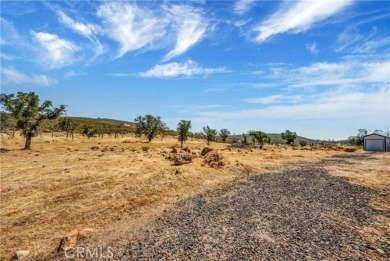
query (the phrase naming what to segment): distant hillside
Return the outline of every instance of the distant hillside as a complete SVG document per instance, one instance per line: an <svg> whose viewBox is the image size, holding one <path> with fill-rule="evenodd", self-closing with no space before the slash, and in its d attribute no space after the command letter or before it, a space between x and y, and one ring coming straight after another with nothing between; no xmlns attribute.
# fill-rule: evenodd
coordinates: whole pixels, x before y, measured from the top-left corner
<svg viewBox="0 0 390 261"><path fill-rule="evenodd" d="M281 134L275 133L268 133L267 136L268 134L271 138L271 143L278 143L276 144L286 143L286 141L282 139ZM320 142L320 140L316 140L307 138L306 137L298 136L296 140L295 139L295 143L298 143L303 140L304 141L305 141L309 144L313 143L315 144ZM233 135L229 137L232 139L238 138L236 139L242 140L242 135Z"/></svg>
<svg viewBox="0 0 390 261"><path fill-rule="evenodd" d="M111 119L103 118L98 118L80 117L69 117L69 118L77 120L86 121L100 122L112 124L122 124L132 126L136 125L134 124L136 123L127 121Z"/></svg>

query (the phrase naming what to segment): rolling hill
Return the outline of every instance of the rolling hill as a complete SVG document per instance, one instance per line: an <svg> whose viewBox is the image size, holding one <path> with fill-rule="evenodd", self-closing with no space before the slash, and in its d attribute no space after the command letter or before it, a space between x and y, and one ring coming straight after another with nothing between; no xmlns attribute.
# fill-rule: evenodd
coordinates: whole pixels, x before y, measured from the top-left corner
<svg viewBox="0 0 390 261"><path fill-rule="evenodd" d="M268 134L271 138L271 142L273 143L282 144L286 143L282 138L280 133L268 133L267 136ZM317 140L304 137L300 136L297 136L297 138L295 141L296 144L299 144L300 141L305 141L309 144L313 143L316 144L320 142L322 140ZM235 139L242 140L242 135L234 135L230 136L231 139Z"/></svg>
<svg viewBox="0 0 390 261"><path fill-rule="evenodd" d="M84 121L89 122L87 121L94 122L99 122L112 124L119 125L117 124L122 124L130 126L134 126L136 124L133 122L126 121L113 119L103 118L98 118L80 117L69 117L69 118L77 120Z"/></svg>

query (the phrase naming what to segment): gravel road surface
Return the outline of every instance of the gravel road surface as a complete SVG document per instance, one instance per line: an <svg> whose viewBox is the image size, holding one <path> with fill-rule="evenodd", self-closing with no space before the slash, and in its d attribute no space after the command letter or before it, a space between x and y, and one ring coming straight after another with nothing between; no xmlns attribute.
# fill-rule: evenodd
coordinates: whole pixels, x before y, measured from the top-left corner
<svg viewBox="0 0 390 261"><path fill-rule="evenodd" d="M180 202L173 210L165 212L155 223L137 236L129 239L129 243L119 257L123 260L158 259L173 260L177 259L198 260L316 260L322 259L341 260L362 260L368 258L363 253L369 250L376 251L359 231L364 227L371 226L374 222L373 218L374 212L369 206L369 198L376 192L362 186L351 184L343 178L329 175L322 166L344 160L343 156L329 161L323 161L319 164L306 164L296 165L277 174L262 174L250 177L235 184L216 191L209 192ZM390 234L380 242L382 253L377 252L376 258L386 260L390 259Z"/></svg>

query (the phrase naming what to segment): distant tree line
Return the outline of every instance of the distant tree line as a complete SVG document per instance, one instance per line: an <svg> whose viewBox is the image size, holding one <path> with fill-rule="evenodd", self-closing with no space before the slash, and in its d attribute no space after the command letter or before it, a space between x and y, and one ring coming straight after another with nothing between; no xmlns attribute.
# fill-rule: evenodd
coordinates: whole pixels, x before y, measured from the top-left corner
<svg viewBox="0 0 390 261"><path fill-rule="evenodd" d="M32 138L42 133L47 132L51 133L54 140L54 132L66 132L66 138L73 139L75 133L81 134L89 138L97 136L103 139L105 135L117 138L121 135L132 133L137 137L144 137L150 142L159 135L163 139L166 135L177 136L182 148L187 139L203 139L209 144L212 142L238 142L237 138L230 139L231 132L224 128L219 131L208 126L203 126L203 132L193 133L190 131L192 126L191 121L185 120L181 120L178 124L176 130L170 130L167 125L163 122L159 116L148 115L135 117L133 125L125 124L121 122L116 123L103 119L92 120L83 118L75 118L64 116L66 107L63 104L53 108L51 100L40 103L39 96L32 92L27 93L19 92L16 94L0 94L0 104L2 108L0 112L0 133L6 134L11 138L15 137L15 132L19 130L25 138L25 150L31 147ZM250 131L246 134L242 134L242 143L256 145L256 143L262 148L265 143L271 143L271 138L264 131ZM364 129L359 129L357 135L349 137L349 143L358 146L363 144L363 137L369 133ZM292 146L297 138L297 133L287 130L281 134L282 139ZM390 131L375 130L374 133L390 136ZM298 143L303 147L307 145L306 141L302 140Z"/></svg>

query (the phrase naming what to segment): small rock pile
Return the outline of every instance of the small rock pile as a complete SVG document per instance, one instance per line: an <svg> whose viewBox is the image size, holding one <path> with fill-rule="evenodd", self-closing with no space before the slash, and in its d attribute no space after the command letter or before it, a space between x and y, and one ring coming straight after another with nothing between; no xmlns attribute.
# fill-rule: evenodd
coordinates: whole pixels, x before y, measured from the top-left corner
<svg viewBox="0 0 390 261"><path fill-rule="evenodd" d="M204 156L208 153L214 149L207 147L206 147L204 148L203 148L201 152L201 156Z"/></svg>
<svg viewBox="0 0 390 261"><path fill-rule="evenodd" d="M204 164L206 164L213 168L223 167L224 166L223 157L217 150L212 149L205 153L204 156ZM205 149L211 149L209 148L204 148L202 152L202 156L204 151L208 151Z"/></svg>
<svg viewBox="0 0 390 261"><path fill-rule="evenodd" d="M61 239L60 242L59 246L57 248L57 252L59 252L72 248L76 245L79 240L94 232L94 230L92 229L87 228L81 230L75 229L69 233L69 234Z"/></svg>
<svg viewBox="0 0 390 261"><path fill-rule="evenodd" d="M173 155L173 161L175 165L180 165L187 164L192 162L193 156L191 154L187 153L181 153Z"/></svg>
<svg viewBox="0 0 390 261"><path fill-rule="evenodd" d="M346 152L354 152L358 149L355 147L348 147L343 150Z"/></svg>
<svg viewBox="0 0 390 261"><path fill-rule="evenodd" d="M173 147L170 155L164 158L171 161L173 161L174 165L181 165L190 163L194 160L192 159L199 157L197 153L195 152L191 152L191 149L187 147L183 149L182 149L178 147ZM216 168L224 166L223 157L217 150L207 147L206 147L202 149L201 154L204 158L204 164L209 166L213 168Z"/></svg>
<svg viewBox="0 0 390 261"><path fill-rule="evenodd" d="M320 146L319 147L318 149L326 151L343 151L344 149L343 147L335 144L324 144Z"/></svg>
<svg viewBox="0 0 390 261"><path fill-rule="evenodd" d="M170 155L169 155L165 158L174 162L174 165L181 165L191 163L194 157L196 157L196 153L192 152L191 154L191 150L187 147L186 147L183 149L182 149L178 147L173 147Z"/></svg>

